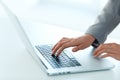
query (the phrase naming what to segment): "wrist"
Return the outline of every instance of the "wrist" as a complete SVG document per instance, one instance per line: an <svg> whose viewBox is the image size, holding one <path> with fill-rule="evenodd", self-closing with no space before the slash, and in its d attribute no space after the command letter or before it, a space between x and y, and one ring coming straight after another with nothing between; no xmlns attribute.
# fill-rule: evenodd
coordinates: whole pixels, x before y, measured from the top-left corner
<svg viewBox="0 0 120 80"><path fill-rule="evenodd" d="M93 42L94 42L96 38L90 34L85 34L85 37L86 35L89 39L90 40Z"/></svg>
<svg viewBox="0 0 120 80"><path fill-rule="evenodd" d="M100 44L98 40L93 36L90 34L86 34L86 36L88 36L92 42L91 45L95 48L97 48Z"/></svg>

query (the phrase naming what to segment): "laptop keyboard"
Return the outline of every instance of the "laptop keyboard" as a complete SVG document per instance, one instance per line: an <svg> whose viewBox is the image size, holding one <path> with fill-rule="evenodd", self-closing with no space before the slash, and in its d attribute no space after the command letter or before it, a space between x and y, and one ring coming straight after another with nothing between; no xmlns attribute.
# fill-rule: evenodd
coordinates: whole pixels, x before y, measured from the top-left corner
<svg viewBox="0 0 120 80"><path fill-rule="evenodd" d="M49 45L45 45L39 46L39 45L35 47L38 49L38 50L43 56L50 64L53 68L59 68L68 67L81 66L81 65L74 57L70 58L63 50L63 52L59 57L51 56L52 52L51 48L53 48Z"/></svg>

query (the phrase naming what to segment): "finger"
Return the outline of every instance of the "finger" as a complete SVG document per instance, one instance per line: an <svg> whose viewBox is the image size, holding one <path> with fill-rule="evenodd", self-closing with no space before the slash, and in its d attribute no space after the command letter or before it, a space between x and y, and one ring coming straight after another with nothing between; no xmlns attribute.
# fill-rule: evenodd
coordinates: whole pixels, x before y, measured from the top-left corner
<svg viewBox="0 0 120 80"><path fill-rule="evenodd" d="M111 57L116 59L119 60L120 60L120 54L110 54Z"/></svg>
<svg viewBox="0 0 120 80"><path fill-rule="evenodd" d="M70 46L69 44L65 44L61 46L57 51L56 55L57 57L61 54L64 49Z"/></svg>
<svg viewBox="0 0 120 80"><path fill-rule="evenodd" d="M65 37L63 38L55 44L53 48L51 49L54 50L57 45L64 40L68 38Z"/></svg>
<svg viewBox="0 0 120 80"><path fill-rule="evenodd" d="M52 48L52 52L58 44L57 42Z"/></svg>
<svg viewBox="0 0 120 80"><path fill-rule="evenodd" d="M119 58L120 55L110 53L106 53L106 54L100 56L100 58L104 58L109 57L116 58L114 59L120 60L120 56Z"/></svg>
<svg viewBox="0 0 120 80"><path fill-rule="evenodd" d="M54 48L52 51L52 55L56 53L58 49L62 46L63 43L61 42L59 42Z"/></svg>
<svg viewBox="0 0 120 80"><path fill-rule="evenodd" d="M97 57L104 53L106 53L106 50L104 49L99 50L94 56Z"/></svg>
<svg viewBox="0 0 120 80"><path fill-rule="evenodd" d="M103 53L112 53L113 55L114 52L111 47L112 46L110 42L109 44L105 44L100 46L101 47L97 47L99 48L95 50L94 55L96 57L97 57Z"/></svg>
<svg viewBox="0 0 120 80"><path fill-rule="evenodd" d="M110 57L110 54L108 53L105 54L100 56L100 58L103 58Z"/></svg>
<svg viewBox="0 0 120 80"><path fill-rule="evenodd" d="M52 51L52 55L56 53L59 48L64 44L68 43L68 40L61 40L61 41L57 43Z"/></svg>
<svg viewBox="0 0 120 80"><path fill-rule="evenodd" d="M104 52L109 53L111 52L108 52L112 50L109 50L109 48L111 44L102 44L94 51L93 55L95 56L99 55Z"/></svg>
<svg viewBox="0 0 120 80"><path fill-rule="evenodd" d="M61 54L64 49L62 46L57 52L56 55L57 57Z"/></svg>
<svg viewBox="0 0 120 80"><path fill-rule="evenodd" d="M118 55L110 53L108 53L106 54L101 56L101 58L111 57L116 59L119 60L120 60L120 57L119 59Z"/></svg>
<svg viewBox="0 0 120 80"><path fill-rule="evenodd" d="M82 50L84 48L83 45L80 44L79 46L75 46L72 50L74 52L79 51L77 50Z"/></svg>
<svg viewBox="0 0 120 80"><path fill-rule="evenodd" d="M101 44L94 52L93 54L94 56L98 54L98 52L102 50L103 48L103 44Z"/></svg>

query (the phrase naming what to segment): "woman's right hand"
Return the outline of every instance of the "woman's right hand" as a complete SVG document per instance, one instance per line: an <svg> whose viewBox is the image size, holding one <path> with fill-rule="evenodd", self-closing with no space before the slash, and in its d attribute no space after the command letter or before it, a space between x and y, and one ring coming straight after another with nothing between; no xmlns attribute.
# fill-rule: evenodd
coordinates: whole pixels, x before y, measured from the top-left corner
<svg viewBox="0 0 120 80"><path fill-rule="evenodd" d="M73 47L72 51L75 52L79 50L80 50L84 49L88 47L93 43L95 39L92 35L88 34L86 34L80 37L74 38L67 38L65 37L60 40L52 49L52 55L56 55L58 57L62 51L66 48L71 47Z"/></svg>

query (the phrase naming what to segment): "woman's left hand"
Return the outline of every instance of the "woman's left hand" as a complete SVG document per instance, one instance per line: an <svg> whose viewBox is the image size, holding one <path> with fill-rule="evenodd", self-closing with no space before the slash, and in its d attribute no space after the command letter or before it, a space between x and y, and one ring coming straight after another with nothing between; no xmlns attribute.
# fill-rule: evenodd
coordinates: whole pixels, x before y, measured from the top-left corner
<svg viewBox="0 0 120 80"><path fill-rule="evenodd" d="M99 57L100 55L101 58L112 57L118 60L120 60L120 44L114 43L108 43L106 44L102 44L94 51L94 55L95 57Z"/></svg>

